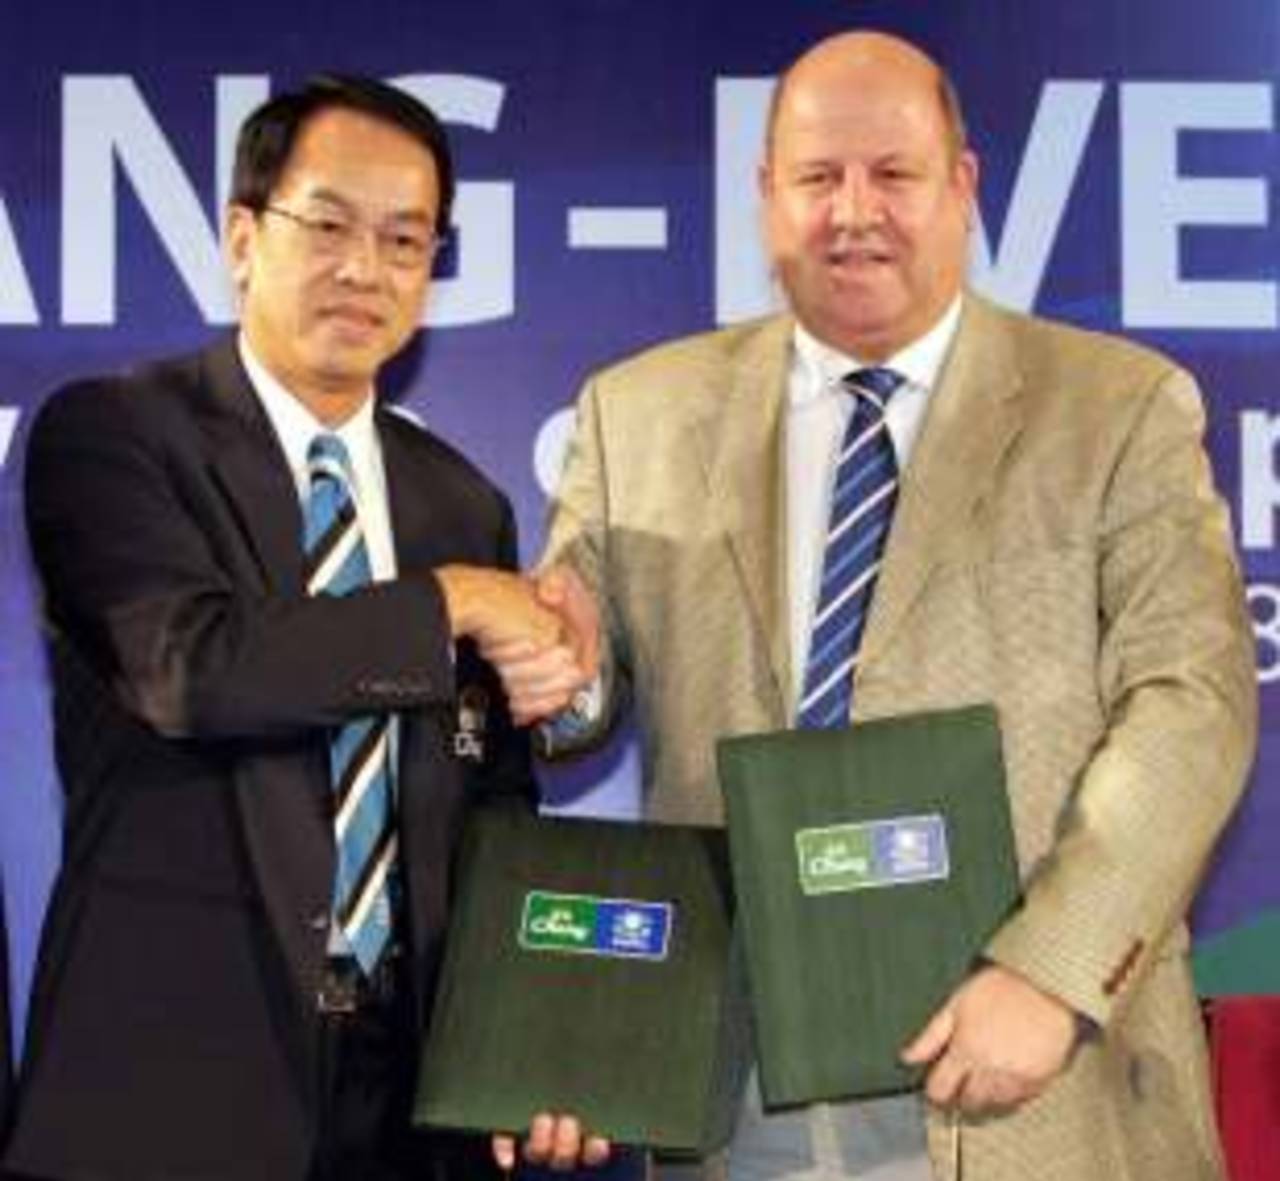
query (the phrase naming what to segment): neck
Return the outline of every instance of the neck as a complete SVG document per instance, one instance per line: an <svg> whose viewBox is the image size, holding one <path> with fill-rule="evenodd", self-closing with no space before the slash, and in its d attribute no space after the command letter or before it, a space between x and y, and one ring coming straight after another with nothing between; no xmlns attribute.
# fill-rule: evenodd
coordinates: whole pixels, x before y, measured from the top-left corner
<svg viewBox="0 0 1280 1181"><path fill-rule="evenodd" d="M348 421L360 410L372 392L367 388L356 391L345 389L341 390L306 388L276 375L286 390L304 406L316 419L327 427L338 428Z"/></svg>

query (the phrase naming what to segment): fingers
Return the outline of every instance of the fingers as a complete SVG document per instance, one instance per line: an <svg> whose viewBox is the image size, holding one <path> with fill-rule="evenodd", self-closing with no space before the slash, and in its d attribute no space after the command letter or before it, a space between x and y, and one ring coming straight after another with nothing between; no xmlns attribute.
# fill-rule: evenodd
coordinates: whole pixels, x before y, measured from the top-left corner
<svg viewBox="0 0 1280 1181"><path fill-rule="evenodd" d="M502 682L511 715L518 725L524 725L552 716L570 705L576 692L583 686L583 674L573 653L562 644L541 651L524 641L517 641L509 644L481 646L481 653L495 668Z"/></svg>
<svg viewBox="0 0 1280 1181"><path fill-rule="evenodd" d="M435 570L435 578L441 590L454 636L469 635L482 644L499 644L524 639L539 647L559 642L563 628L560 615L539 602L533 584L522 576L509 571L461 565L446 565Z"/></svg>
<svg viewBox="0 0 1280 1181"><path fill-rule="evenodd" d="M550 1161L554 1139L556 1120L550 1113L540 1113L531 1118L529 1130L523 1149L524 1158L533 1164L544 1164Z"/></svg>
<svg viewBox="0 0 1280 1181"><path fill-rule="evenodd" d="M578 1120L572 1116L561 1116L556 1119L552 1140L552 1148L549 1163L551 1168L558 1170L570 1170L577 1164L582 1146L581 1126Z"/></svg>
<svg viewBox="0 0 1280 1181"><path fill-rule="evenodd" d="M971 1066L956 1053L946 1053L936 1062L927 1075L925 1093L930 1102L941 1107L960 1106L971 1074Z"/></svg>
<svg viewBox="0 0 1280 1181"><path fill-rule="evenodd" d="M571 566L551 566L534 577L539 601L556 612L567 633L587 682L597 675L599 665L600 633L599 611L594 597L581 578Z"/></svg>
<svg viewBox="0 0 1280 1181"><path fill-rule="evenodd" d="M955 1012L950 1004L946 1004L934 1014L924 1028L910 1044L901 1051L901 1059L912 1066L935 1060L941 1054L951 1040L955 1030Z"/></svg>
<svg viewBox="0 0 1280 1181"><path fill-rule="evenodd" d="M582 1153L582 1164L591 1167L597 1167L607 1163L611 1154L611 1145L608 1139L598 1136L588 1136L585 1141Z"/></svg>
<svg viewBox="0 0 1280 1181"><path fill-rule="evenodd" d="M1012 1109L1041 1093L1044 1088L1044 1084L1001 1071L986 1071L982 1072L971 1072L959 1098L959 1106L965 1111L972 1114L980 1114Z"/></svg>
<svg viewBox="0 0 1280 1181"><path fill-rule="evenodd" d="M516 1161L516 1154L515 1137L506 1134L496 1133L491 1137L491 1149L494 1161L502 1171L509 1172L514 1169Z"/></svg>
<svg viewBox="0 0 1280 1181"><path fill-rule="evenodd" d="M948 1053L934 1066L927 1078L925 1093L930 1102L940 1107L958 1109L969 1115L984 1115L1011 1110L1040 1094L1044 1089L1045 1083L1000 1070L978 1069L958 1055Z"/></svg>
<svg viewBox="0 0 1280 1181"><path fill-rule="evenodd" d="M581 1165L596 1166L606 1163L611 1153L611 1145L607 1139L597 1136L584 1136L580 1120L572 1115L555 1116L544 1112L533 1116L523 1150L523 1158L531 1164L549 1167L558 1171L568 1171ZM501 1167L510 1168L514 1163L514 1144L512 1144L512 1164L505 1164L497 1154L497 1141L511 1138L494 1136L495 1158Z"/></svg>
<svg viewBox="0 0 1280 1181"><path fill-rule="evenodd" d="M569 568L562 566L552 566L535 575L534 580L538 598L547 607L558 610L564 606L566 597L569 591L570 579Z"/></svg>

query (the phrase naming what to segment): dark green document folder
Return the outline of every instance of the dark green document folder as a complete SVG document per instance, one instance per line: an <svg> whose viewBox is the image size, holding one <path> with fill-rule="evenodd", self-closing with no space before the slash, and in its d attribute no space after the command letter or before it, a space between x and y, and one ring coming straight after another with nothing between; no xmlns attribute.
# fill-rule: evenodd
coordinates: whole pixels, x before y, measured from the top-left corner
<svg viewBox="0 0 1280 1181"><path fill-rule="evenodd" d="M621 1142L686 1154L708 1153L727 1142L751 1055L744 970L730 971L731 890L724 833L712 830L575 819L536 818L517 809L493 808L477 812L467 837L438 995L421 1063L415 1122L444 1127L522 1131L535 1111L574 1112L589 1130Z"/></svg>
<svg viewBox="0 0 1280 1181"><path fill-rule="evenodd" d="M972 967L987 939L1018 901L1018 881L996 714L989 705L870 721L839 730L792 731L727 739L718 744L719 775L725 798L738 914L745 940L763 1096L770 1107L902 1091L917 1085L922 1071L901 1066L897 1054Z"/></svg>

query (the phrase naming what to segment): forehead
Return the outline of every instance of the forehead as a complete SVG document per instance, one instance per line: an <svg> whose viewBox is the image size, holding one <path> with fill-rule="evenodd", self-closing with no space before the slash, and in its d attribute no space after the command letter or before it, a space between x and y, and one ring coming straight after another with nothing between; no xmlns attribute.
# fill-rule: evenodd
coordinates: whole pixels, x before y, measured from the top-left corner
<svg viewBox="0 0 1280 1181"><path fill-rule="evenodd" d="M930 155L947 150L948 138L936 80L927 75L884 74L862 78L852 74L796 79L787 85L780 102L774 136L774 152L783 161L808 158L814 155L881 155L899 153Z"/></svg>
<svg viewBox="0 0 1280 1181"><path fill-rule="evenodd" d="M277 186L277 193L304 195L321 189L354 201L399 209L412 207L433 215L440 196L435 162L427 147L402 128L360 111L331 107L312 116L300 130Z"/></svg>

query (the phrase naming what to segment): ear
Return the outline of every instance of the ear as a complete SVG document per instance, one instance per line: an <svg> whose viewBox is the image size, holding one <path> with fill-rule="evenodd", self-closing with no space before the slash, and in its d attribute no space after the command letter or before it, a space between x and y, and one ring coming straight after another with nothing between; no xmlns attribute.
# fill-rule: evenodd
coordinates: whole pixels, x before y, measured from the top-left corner
<svg viewBox="0 0 1280 1181"><path fill-rule="evenodd" d="M245 205L233 204L228 206L224 223L223 250L226 262L234 286L241 295L247 288L251 278L259 228L257 215Z"/></svg>
<svg viewBox="0 0 1280 1181"><path fill-rule="evenodd" d="M776 272L775 224L776 210L776 195L775 184L776 178L767 161L763 161L758 165L756 174L758 197L757 215L759 230L772 273Z"/></svg>
<svg viewBox="0 0 1280 1181"><path fill-rule="evenodd" d="M756 175L758 196L763 201L770 197L773 184L773 177L767 161L761 161L757 166Z"/></svg>
<svg viewBox="0 0 1280 1181"><path fill-rule="evenodd" d="M977 214L977 195L979 179L979 161L974 152L965 148L959 155L954 165L953 180L965 208L965 216L966 228L973 230Z"/></svg>

